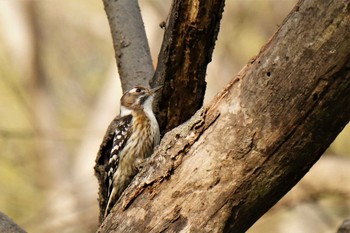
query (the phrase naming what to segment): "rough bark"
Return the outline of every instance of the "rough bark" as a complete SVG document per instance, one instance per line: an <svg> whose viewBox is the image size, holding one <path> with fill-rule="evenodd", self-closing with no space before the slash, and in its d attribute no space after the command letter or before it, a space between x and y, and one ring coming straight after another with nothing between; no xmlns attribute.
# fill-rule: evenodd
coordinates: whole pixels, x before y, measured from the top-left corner
<svg viewBox="0 0 350 233"><path fill-rule="evenodd" d="M103 0L104 5L110 26L113 40L115 54L116 54L117 65L123 91L127 91L133 87L139 85L149 87L149 82L154 73L150 51L146 35L145 30L137 0L120 0L116 1L110 0Z"/></svg>
<svg viewBox="0 0 350 233"><path fill-rule="evenodd" d="M13 233L23 233L27 232L25 231L19 226L14 222L7 216L4 213L0 212L0 232Z"/></svg>
<svg viewBox="0 0 350 233"><path fill-rule="evenodd" d="M338 233L350 233L350 219L346 219L346 221L345 219L339 228L337 232Z"/></svg>
<svg viewBox="0 0 350 233"><path fill-rule="evenodd" d="M350 2L340 0L330 1L302 0L296 6L273 37L256 58L251 61L213 101L210 106L202 109L187 122L166 134L154 155L129 187L101 226L98 232L244 232L304 176L350 119Z"/></svg>
<svg viewBox="0 0 350 233"><path fill-rule="evenodd" d="M202 106L206 87L205 77L207 65L211 60L212 54L217 36L219 31L220 22L224 6L224 0L208 0L204 1L196 0L174 0L169 17L165 25L165 32L163 42L158 60L158 64L152 84L163 84L162 97L155 100L158 104L156 113L160 128L162 134L179 125L187 120Z"/></svg>

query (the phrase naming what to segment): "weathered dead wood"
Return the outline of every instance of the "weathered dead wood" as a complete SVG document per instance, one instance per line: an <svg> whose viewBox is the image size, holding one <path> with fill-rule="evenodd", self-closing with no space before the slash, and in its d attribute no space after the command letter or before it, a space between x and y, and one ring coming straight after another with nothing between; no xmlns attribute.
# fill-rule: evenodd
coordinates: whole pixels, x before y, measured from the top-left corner
<svg viewBox="0 0 350 233"><path fill-rule="evenodd" d="M256 58L252 60L216 98L208 107L202 109L186 123L166 134L155 154L127 190L101 226L98 232L244 232L304 176L350 119L350 5L347 1L337 0L331 2L311 0L302 0L292 11L277 32Z"/></svg>
<svg viewBox="0 0 350 233"><path fill-rule="evenodd" d="M200 107L202 107L206 86L205 78L207 65L211 60L212 54L217 36L219 31L220 22L224 6L224 0L208 0L204 1L196 0L174 0L169 17L166 23L166 28L156 70L154 79L152 80L153 86L160 84L164 85L161 98L156 98L157 108L156 114L160 127L161 133L163 134L189 119Z"/></svg>

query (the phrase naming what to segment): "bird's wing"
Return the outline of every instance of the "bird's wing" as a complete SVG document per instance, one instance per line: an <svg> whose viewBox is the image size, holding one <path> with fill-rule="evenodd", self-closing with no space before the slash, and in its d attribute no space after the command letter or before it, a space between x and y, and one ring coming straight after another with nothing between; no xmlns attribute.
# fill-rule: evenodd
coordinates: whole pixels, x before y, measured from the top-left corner
<svg viewBox="0 0 350 233"><path fill-rule="evenodd" d="M108 193L108 197L111 193L112 189L113 176L117 169L118 169L120 157L120 152L121 150L125 145L131 134L131 127L132 115L129 115L122 117L116 122L116 126L114 131L112 148L111 149L109 158L108 163L106 167L107 176L108 180L108 186L109 188Z"/></svg>
<svg viewBox="0 0 350 233"><path fill-rule="evenodd" d="M110 168L109 164L112 157L113 157L112 152L113 148L115 148L114 152L117 152L116 146L123 147L126 142L130 136L130 131L125 135L124 131L118 129L126 129L124 126L131 124L132 120L132 115L129 115L121 117L119 116L115 117L108 127L105 135L99 149L95 162L95 166L94 168L96 177L98 178L99 184L99 194L100 216L100 221L103 221L104 212L107 204L109 192L108 188L109 186L108 171ZM118 166L119 159L117 159L113 162ZM118 139L118 135L122 136Z"/></svg>

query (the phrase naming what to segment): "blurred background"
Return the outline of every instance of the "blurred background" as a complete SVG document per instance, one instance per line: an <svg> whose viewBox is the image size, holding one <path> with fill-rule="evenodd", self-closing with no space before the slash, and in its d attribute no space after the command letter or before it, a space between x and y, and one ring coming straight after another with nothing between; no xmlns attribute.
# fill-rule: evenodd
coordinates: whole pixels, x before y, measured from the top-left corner
<svg viewBox="0 0 350 233"><path fill-rule="evenodd" d="M121 93L108 21L101 0L0 0L0 210L9 216L29 232L62 232L66 233L95 232L97 228L98 213L97 196L97 181L93 174L94 160L107 125L118 112ZM248 231L252 233L259 232L334 232L343 219L350 216L350 128L347 127L302 181ZM208 88L205 99L207 104L260 49L274 33L295 4L297 0L227 0L219 36L212 61L209 65L207 73ZM155 66L164 31L159 27L159 23L167 18L171 0L139 0Z"/></svg>

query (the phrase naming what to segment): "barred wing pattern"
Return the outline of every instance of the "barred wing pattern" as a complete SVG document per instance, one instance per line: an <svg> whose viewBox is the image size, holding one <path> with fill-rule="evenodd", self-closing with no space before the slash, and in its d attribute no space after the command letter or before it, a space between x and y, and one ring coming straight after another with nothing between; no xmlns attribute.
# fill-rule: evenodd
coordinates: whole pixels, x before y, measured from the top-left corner
<svg viewBox="0 0 350 233"><path fill-rule="evenodd" d="M106 199L106 200L110 200L110 196L114 187L113 181L114 175L117 170L119 166L120 154L120 150L123 148L130 137L131 131L132 115L128 115L123 117L119 118L116 124L115 130L113 138L113 145L111 150L109 159L108 163L106 167L107 177L106 177L108 185L108 195Z"/></svg>

